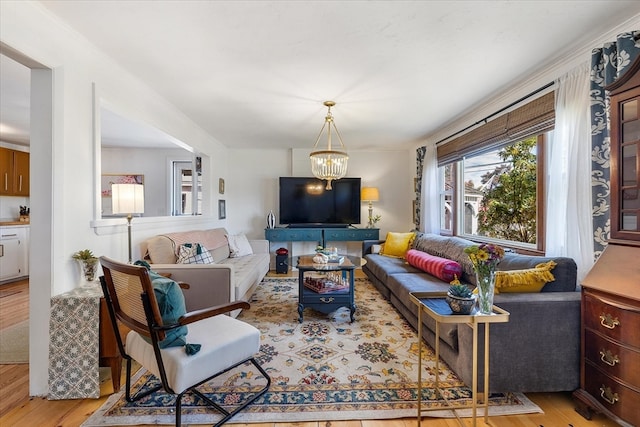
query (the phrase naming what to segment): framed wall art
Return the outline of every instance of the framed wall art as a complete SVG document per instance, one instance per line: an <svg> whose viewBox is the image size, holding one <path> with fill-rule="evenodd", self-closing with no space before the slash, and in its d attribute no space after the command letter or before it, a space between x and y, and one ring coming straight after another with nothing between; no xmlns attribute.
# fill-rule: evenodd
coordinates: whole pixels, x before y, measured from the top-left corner
<svg viewBox="0 0 640 427"><path fill-rule="evenodd" d="M225 182L223 178L219 178L219 194L224 194L225 190Z"/></svg>
<svg viewBox="0 0 640 427"><path fill-rule="evenodd" d="M218 207L219 219L226 219L226 201L224 200L218 200Z"/></svg>

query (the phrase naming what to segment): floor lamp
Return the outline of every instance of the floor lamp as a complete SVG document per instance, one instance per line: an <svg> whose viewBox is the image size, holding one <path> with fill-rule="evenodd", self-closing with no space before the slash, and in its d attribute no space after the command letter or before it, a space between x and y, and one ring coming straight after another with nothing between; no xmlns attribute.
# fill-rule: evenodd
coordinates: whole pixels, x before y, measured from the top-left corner
<svg viewBox="0 0 640 427"><path fill-rule="evenodd" d="M361 193L361 197L362 201L368 202L368 228L374 228L375 224L373 214L373 207L372 202L379 201L379 191L377 187L363 187Z"/></svg>
<svg viewBox="0 0 640 427"><path fill-rule="evenodd" d="M132 262L131 224L133 214L137 214L144 213L144 186L140 184L112 184L112 210L114 214L127 214L128 230L128 261L130 265Z"/></svg>

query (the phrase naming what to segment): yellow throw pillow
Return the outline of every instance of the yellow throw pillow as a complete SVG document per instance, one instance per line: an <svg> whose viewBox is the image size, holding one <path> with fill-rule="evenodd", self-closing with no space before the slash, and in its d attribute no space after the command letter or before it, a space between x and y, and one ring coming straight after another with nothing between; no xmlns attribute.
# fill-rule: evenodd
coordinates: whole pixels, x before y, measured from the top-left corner
<svg viewBox="0 0 640 427"><path fill-rule="evenodd" d="M499 271L496 272L496 292L507 293L533 293L540 292L546 283L556 280L551 271L557 264L553 261L548 262L539 264L534 268L521 270Z"/></svg>
<svg viewBox="0 0 640 427"><path fill-rule="evenodd" d="M406 233L388 232L384 243L379 254L391 257L400 258L404 258L406 253L409 249L415 237L415 233L411 232Z"/></svg>

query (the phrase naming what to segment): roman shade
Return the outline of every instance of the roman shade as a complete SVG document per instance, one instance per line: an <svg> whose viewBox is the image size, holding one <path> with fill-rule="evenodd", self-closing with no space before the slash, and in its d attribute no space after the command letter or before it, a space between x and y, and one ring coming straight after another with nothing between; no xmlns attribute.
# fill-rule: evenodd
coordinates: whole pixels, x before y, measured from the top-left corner
<svg viewBox="0 0 640 427"><path fill-rule="evenodd" d="M554 92L552 91L535 99L520 107L501 115L470 131L437 147L438 167L458 161L465 157L476 155L497 149L503 146L553 129L555 122L555 111L554 107L555 101Z"/></svg>

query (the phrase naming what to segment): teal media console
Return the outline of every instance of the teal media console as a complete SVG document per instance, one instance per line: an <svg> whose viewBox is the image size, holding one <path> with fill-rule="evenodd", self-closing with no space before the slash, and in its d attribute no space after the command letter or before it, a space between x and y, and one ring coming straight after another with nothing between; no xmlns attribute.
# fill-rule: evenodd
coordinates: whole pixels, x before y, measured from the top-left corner
<svg viewBox="0 0 640 427"><path fill-rule="evenodd" d="M379 229L375 228L329 228L286 228L269 228L265 229L265 238L270 242L316 241L319 246L326 247L326 242L335 241L354 241L375 240L379 240Z"/></svg>

